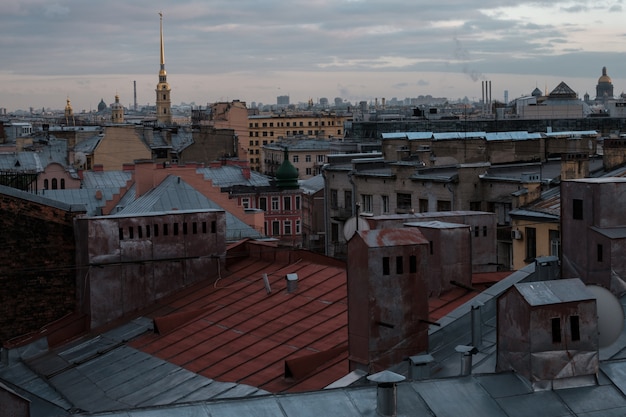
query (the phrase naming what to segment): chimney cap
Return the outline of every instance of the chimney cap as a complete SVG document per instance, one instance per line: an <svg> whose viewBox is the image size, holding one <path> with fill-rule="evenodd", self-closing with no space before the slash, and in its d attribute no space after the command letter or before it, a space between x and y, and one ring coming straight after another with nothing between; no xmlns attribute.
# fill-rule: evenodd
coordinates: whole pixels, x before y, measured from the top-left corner
<svg viewBox="0 0 626 417"><path fill-rule="evenodd" d="M411 364L415 365L419 365L428 364L434 362L434 358L432 355L428 354L423 354L421 355L416 355L409 357Z"/></svg>
<svg viewBox="0 0 626 417"><path fill-rule="evenodd" d="M391 384L400 382L405 381L406 377L396 373L386 370L372 375L369 375L367 378L368 380L380 384Z"/></svg>

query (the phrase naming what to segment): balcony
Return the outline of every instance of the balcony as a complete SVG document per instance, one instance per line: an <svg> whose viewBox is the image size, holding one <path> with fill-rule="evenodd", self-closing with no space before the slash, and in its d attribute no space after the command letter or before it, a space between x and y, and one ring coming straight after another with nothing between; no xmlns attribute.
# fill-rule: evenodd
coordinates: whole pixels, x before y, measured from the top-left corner
<svg viewBox="0 0 626 417"><path fill-rule="evenodd" d="M331 208L331 217L335 220L344 221L348 219L353 216L353 211L351 207L345 208L347 207L334 207L336 208Z"/></svg>

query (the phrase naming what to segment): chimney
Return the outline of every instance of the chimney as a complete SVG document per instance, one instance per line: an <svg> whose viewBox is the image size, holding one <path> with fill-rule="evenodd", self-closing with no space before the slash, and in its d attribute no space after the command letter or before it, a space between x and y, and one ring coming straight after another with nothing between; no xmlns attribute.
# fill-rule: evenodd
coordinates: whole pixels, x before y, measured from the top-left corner
<svg viewBox="0 0 626 417"><path fill-rule="evenodd" d="M603 166L605 171L609 171L619 167L626 163L626 152L624 152L626 149L626 138L612 139L604 139L603 144Z"/></svg>
<svg viewBox="0 0 626 417"><path fill-rule="evenodd" d="M383 371L366 377L368 380L377 383L377 413L382 416L389 417L393 417L397 415L397 383L405 380L404 376L388 371Z"/></svg>
<svg viewBox="0 0 626 417"><path fill-rule="evenodd" d="M461 359L461 371L460 375L463 376L470 375L472 368L472 355L477 353L478 351L476 347L465 345L459 345L454 349L458 352L462 354Z"/></svg>
<svg viewBox="0 0 626 417"><path fill-rule="evenodd" d="M415 380L419 380L428 379L430 376L430 367L434 359L432 355L428 354L422 354L409 357L409 375L410 379Z"/></svg>
<svg viewBox="0 0 626 417"><path fill-rule="evenodd" d="M287 287L287 291L288 293L292 293L296 291L298 286L298 277L296 273L286 274Z"/></svg>
<svg viewBox="0 0 626 417"><path fill-rule="evenodd" d="M561 155L561 180L565 180L585 178L589 176L589 158L587 153L581 152L575 153L566 153Z"/></svg>
<svg viewBox="0 0 626 417"><path fill-rule="evenodd" d="M251 174L250 169L249 167L242 167L242 174L245 179L250 179Z"/></svg>

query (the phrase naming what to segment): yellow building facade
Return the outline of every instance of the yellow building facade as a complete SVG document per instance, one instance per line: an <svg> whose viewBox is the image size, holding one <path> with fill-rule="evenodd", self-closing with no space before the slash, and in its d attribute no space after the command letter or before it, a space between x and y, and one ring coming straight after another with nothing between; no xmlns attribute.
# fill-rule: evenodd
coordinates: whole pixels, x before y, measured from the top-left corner
<svg viewBox="0 0 626 417"><path fill-rule="evenodd" d="M248 117L248 137L240 137L240 147L245 149L251 169L261 172L263 167L262 147L284 138L291 137L302 137L308 139L323 139L342 138L344 134L344 126L349 117L330 113L304 113L298 114L282 113L278 114L257 115Z"/></svg>

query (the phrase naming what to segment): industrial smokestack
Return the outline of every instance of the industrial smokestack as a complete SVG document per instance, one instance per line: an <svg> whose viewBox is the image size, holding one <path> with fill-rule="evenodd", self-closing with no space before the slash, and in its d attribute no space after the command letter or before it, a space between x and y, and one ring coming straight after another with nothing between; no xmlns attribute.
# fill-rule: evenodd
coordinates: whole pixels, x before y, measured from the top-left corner
<svg viewBox="0 0 626 417"><path fill-rule="evenodd" d="M133 81L134 87L134 111L137 111L137 96L136 81Z"/></svg>
<svg viewBox="0 0 626 417"><path fill-rule="evenodd" d="M404 376L388 371L383 371L366 377L368 380L377 383L377 413L382 416L389 417L395 417L397 414L397 383L405 380Z"/></svg>

